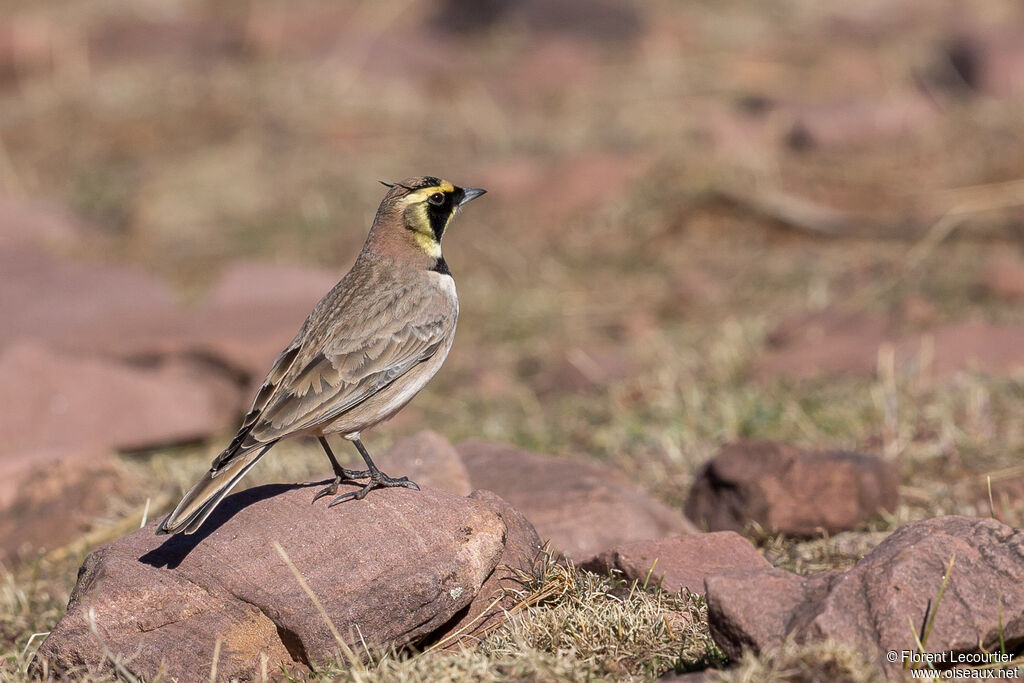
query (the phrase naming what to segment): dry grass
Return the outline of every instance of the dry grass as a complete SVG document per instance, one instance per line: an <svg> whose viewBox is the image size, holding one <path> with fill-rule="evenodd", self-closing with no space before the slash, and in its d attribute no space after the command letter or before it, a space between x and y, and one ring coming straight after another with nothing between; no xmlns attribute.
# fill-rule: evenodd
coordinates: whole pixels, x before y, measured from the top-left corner
<svg viewBox="0 0 1024 683"><path fill-rule="evenodd" d="M872 662L867 661L859 651L830 642L799 644L790 641L772 652L756 656L751 654L743 657L734 669L716 674L712 679L728 683L802 683L816 681L827 681L837 683L881 683L887 679Z"/></svg>
<svg viewBox="0 0 1024 683"><path fill-rule="evenodd" d="M324 679L376 681L433 680L556 680L647 680L671 671L686 671L723 663L725 658L712 641L706 625L706 605L700 597L690 594L670 594L657 590L644 591L643 587L612 576L603 577L548 560L540 567L537 575L524 582L518 597L524 607L512 611L504 622L476 645L451 651L435 649L420 654L368 653L371 663L367 668L354 673L344 662L318 672Z"/></svg>

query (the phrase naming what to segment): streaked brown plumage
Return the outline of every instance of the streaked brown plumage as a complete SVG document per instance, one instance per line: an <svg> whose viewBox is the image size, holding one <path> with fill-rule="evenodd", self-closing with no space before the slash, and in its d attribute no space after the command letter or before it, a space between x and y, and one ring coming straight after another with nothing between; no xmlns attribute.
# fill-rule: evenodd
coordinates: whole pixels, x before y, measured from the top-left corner
<svg viewBox="0 0 1024 683"><path fill-rule="evenodd" d="M389 186L362 250L351 270L314 308L293 340L275 361L232 443L215 459L208 473L194 486L158 528L157 533L194 533L228 492L277 441L300 434L318 437L334 469L336 480L313 499L335 494L341 481L369 477L371 481L361 489L336 497L331 504L365 496L372 488L387 486L419 487L405 478L391 479L378 470L359 439L360 432L394 415L424 386L444 362L453 341L459 308L454 282L441 253L440 241L447 226L460 207L485 192L475 188L460 188L434 177L417 177ZM356 473L339 466L324 436L337 433L354 442L369 468Z"/></svg>

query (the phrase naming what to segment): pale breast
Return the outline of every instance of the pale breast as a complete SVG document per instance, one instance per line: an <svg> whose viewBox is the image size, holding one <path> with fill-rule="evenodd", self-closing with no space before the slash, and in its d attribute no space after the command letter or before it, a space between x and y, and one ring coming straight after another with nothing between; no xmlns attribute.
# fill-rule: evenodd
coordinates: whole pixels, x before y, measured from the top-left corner
<svg viewBox="0 0 1024 683"><path fill-rule="evenodd" d="M430 305L439 307L447 320L448 329L444 340L432 357L419 364L388 386L351 411L342 415L323 428L323 433L333 433L350 434L361 431L390 418L403 408L429 381L443 365L453 344L458 314L458 302L454 279L449 275L428 271L429 286L436 288L437 294Z"/></svg>

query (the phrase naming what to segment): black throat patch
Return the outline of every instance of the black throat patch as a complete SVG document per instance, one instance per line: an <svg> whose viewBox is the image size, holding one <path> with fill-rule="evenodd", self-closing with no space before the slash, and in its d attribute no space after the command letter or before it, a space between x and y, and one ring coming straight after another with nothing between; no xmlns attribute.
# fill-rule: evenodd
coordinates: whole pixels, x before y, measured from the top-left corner
<svg viewBox="0 0 1024 683"><path fill-rule="evenodd" d="M435 262L428 270L439 273L443 275L451 276L451 272L443 256L437 258Z"/></svg>
<svg viewBox="0 0 1024 683"><path fill-rule="evenodd" d="M429 201L427 203L427 211L430 227L436 240L440 242L446 227L452 216L459 200L456 196L458 192L453 193L440 193L444 198L440 204L435 204Z"/></svg>

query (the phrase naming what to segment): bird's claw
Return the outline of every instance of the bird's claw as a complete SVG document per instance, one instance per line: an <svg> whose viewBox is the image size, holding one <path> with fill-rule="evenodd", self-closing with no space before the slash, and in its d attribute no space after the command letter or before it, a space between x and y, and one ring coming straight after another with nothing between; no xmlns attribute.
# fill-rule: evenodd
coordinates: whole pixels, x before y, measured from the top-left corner
<svg viewBox="0 0 1024 683"><path fill-rule="evenodd" d="M341 474L336 476L332 483L318 492L311 501L311 504L324 497L336 494L341 483L354 481L363 478L371 477L370 470L361 470L361 471L345 469L343 468Z"/></svg>
<svg viewBox="0 0 1024 683"><path fill-rule="evenodd" d="M398 478L393 478L378 472L377 476L371 475L370 480L366 485L356 491L352 491L336 496L331 502L328 507L332 507L349 500L362 500L372 489L381 488L401 487L421 490L418 485L405 476ZM337 491L335 486L335 490L330 492L332 494ZM330 495L326 493L320 492L324 495Z"/></svg>

